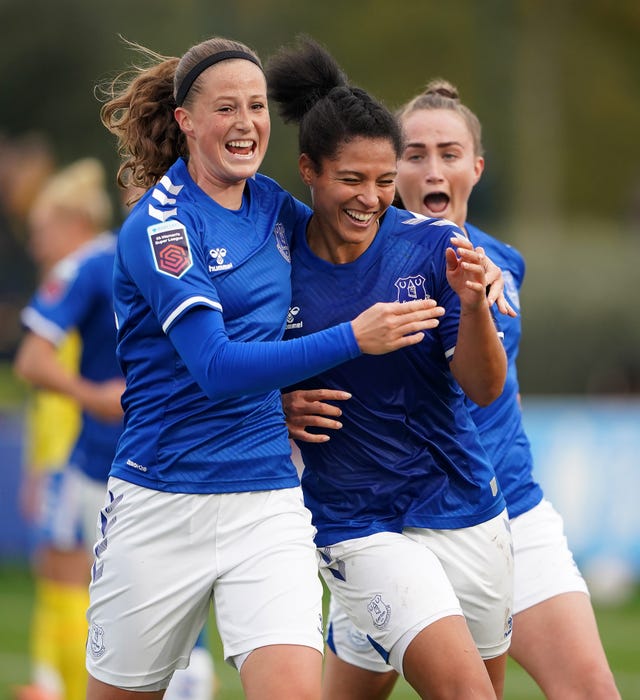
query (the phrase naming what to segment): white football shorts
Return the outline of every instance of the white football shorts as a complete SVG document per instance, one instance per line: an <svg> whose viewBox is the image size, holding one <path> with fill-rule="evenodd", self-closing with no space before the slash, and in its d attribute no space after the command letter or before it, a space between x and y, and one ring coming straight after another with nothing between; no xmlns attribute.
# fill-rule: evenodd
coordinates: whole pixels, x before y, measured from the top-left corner
<svg viewBox="0 0 640 700"><path fill-rule="evenodd" d="M89 635L87 646L87 670L99 680L118 687L146 691L166 688L176 668L186 668L191 651L207 618L213 600L218 630L222 639L225 659L238 668L252 650L266 645L293 644L323 650L322 623L322 587L319 577L310 513L304 506L300 487L271 491L222 494L177 494L151 490L114 478L109 478L109 502L101 513L102 539L97 542L90 586Z"/></svg>
<svg viewBox="0 0 640 700"><path fill-rule="evenodd" d="M510 520L514 547L514 614L560 594L571 592L580 592L588 594L587 585L575 562L564 532L563 519L548 500L544 499L530 510Z"/></svg>
<svg viewBox="0 0 640 700"><path fill-rule="evenodd" d="M48 473L45 478L40 506L40 510L37 535L39 544L46 544L61 550L70 550L84 547L90 552L95 542L97 532L96 527L99 513L105 502L106 492L106 482L92 479L71 465L59 471Z"/></svg>
<svg viewBox="0 0 640 700"><path fill-rule="evenodd" d="M359 667L382 673L394 668L402 674L402 657L412 639L429 624L447 615L463 613L483 660L493 658L507 651L510 643L512 623L513 569L511 537L506 512L478 526L453 530L438 530L407 528L401 536L389 533L353 540L355 551L343 554L342 548L350 542L322 549L321 553L328 549L332 558L321 565L321 571L332 593L328 625L327 644L340 658ZM360 553L372 538L376 544L368 559ZM387 625L383 636L376 627L375 616ZM340 578L341 568L346 579L354 579L348 587ZM358 577L352 576L354 569L359 571ZM359 585L361 590L351 591Z"/></svg>

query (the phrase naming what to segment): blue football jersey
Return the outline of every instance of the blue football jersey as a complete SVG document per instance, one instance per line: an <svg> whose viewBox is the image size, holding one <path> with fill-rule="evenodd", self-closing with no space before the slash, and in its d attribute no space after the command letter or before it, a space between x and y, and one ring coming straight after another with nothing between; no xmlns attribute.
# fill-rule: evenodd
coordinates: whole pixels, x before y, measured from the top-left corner
<svg viewBox="0 0 640 700"><path fill-rule="evenodd" d="M112 282L116 237L105 232L58 263L40 286L30 304L21 314L24 325L57 346L71 329L77 329L81 340L80 374L90 380L98 382L122 377L115 353L116 335L112 297ZM92 478L106 482L122 427L122 421L106 422L99 420L87 412L83 412L81 429L69 461Z"/></svg>
<svg viewBox="0 0 640 700"><path fill-rule="evenodd" d="M506 501L510 517L515 517L529 510L540 502L543 496L542 489L533 476L533 460L530 444L523 426L519 398L519 386L516 363L521 335L521 322L519 292L525 273L525 263L521 254L513 247L492 237L474 226L466 224L467 233L475 246L482 246L492 261L502 269L505 282L505 295L512 306L519 314L515 317L500 315L499 323L504 335L504 344L508 359L508 371L505 386L502 395L487 407L480 407L467 399L473 419L477 426L484 446L491 458Z"/></svg>
<svg viewBox="0 0 640 700"><path fill-rule="evenodd" d="M400 531L407 526L450 529L471 526L497 515L506 507L492 467L482 445L460 389L448 366L455 348L460 310L459 299L447 282L445 250L458 230L450 222L422 217L391 207L383 218L379 232L367 250L352 263L334 265L312 254L306 242L303 225L296 230L292 254L292 303L285 337L295 338L353 317L374 303L433 298L447 310L437 329L429 330L420 344L382 356L362 356L297 384L296 388L332 388L350 391L353 398L341 403L343 428L332 433L330 442L319 444L298 442L305 464L302 480L306 501L318 531L316 543L321 546L382 531Z"/></svg>
<svg viewBox="0 0 640 700"><path fill-rule="evenodd" d="M290 446L278 389L213 401L198 385L167 335L182 316L195 307L207 307L223 315L226 333L231 341L281 341L290 300L290 261L289 242L297 216L306 209L272 180L259 174L247 182L242 208L236 212L220 206L192 181L184 161L180 158L157 184L142 197L125 222L119 236L114 275L115 306L118 328L118 357L128 382L123 398L125 425L111 473L115 476L157 490L191 493L218 493L285 488L300 484L290 457Z"/></svg>

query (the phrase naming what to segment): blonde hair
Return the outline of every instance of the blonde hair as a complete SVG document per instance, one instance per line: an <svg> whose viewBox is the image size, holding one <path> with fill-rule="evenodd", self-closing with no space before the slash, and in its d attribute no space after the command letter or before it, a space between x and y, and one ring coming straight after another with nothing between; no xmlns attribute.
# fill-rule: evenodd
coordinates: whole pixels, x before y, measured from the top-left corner
<svg viewBox="0 0 640 700"><path fill-rule="evenodd" d="M415 111L441 109L454 111L461 116L467 125L472 137L475 156L484 156L484 150L482 142L482 128L479 120L475 114L465 105L460 100L457 88L449 82L440 78L430 80L423 92L413 98L398 110L396 115L402 123L407 116Z"/></svg>
<svg viewBox="0 0 640 700"><path fill-rule="evenodd" d="M87 157L79 160L59 171L47 180L35 199L32 208L51 207L73 214L84 216L97 232L107 229L111 226L113 214L113 206L109 195L106 189L106 176L104 168L98 159Z"/></svg>

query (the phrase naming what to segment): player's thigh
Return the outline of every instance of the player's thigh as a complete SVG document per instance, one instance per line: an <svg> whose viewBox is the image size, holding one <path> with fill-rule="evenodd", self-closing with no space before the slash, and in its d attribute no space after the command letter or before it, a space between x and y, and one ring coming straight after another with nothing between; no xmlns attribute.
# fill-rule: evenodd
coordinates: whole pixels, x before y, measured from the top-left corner
<svg viewBox="0 0 640 700"><path fill-rule="evenodd" d="M37 527L36 537L39 546L47 546L62 551L70 551L83 547L81 501L81 487L75 471L69 467L59 471L49 473L44 477Z"/></svg>
<svg viewBox="0 0 640 700"><path fill-rule="evenodd" d="M453 693L474 693L474 697L494 697L490 681L464 618L459 615L449 615L433 622L412 635L406 641L401 659L403 675L423 697L446 697ZM376 653L367 636L357 630L336 601L332 598L330 609L328 640L329 650L326 655L323 682L323 696L332 700L384 700L392 692L398 673ZM340 657L333 653L332 649L340 649ZM396 645L402 647L405 640L401 639Z"/></svg>
<svg viewBox="0 0 640 700"><path fill-rule="evenodd" d="M89 556L83 544L81 502L78 482L73 471L69 467L59 471L47 473L42 480L37 519L33 530L34 542L34 571L44 578L67 585L86 586L88 581Z"/></svg>
<svg viewBox="0 0 640 700"><path fill-rule="evenodd" d="M208 614L212 588L216 577L215 532L221 497L213 495L163 493L111 478L108 485L109 498L101 513L101 538L96 545L90 586L89 633L87 648L87 668L93 677L104 683L132 690L154 691L166 688L175 669L186 667L190 653Z"/></svg>
<svg viewBox="0 0 640 700"><path fill-rule="evenodd" d="M320 700L321 690L322 652L308 646L275 644L258 648L251 653L242 665L240 675L246 700Z"/></svg>
<svg viewBox="0 0 640 700"><path fill-rule="evenodd" d="M588 594L587 585L578 568L569 547L564 531L563 519L548 500L542 500L537 506L510 521L514 548L514 613L516 614L553 596L572 592Z"/></svg>
<svg viewBox="0 0 640 700"><path fill-rule="evenodd" d="M388 666L389 671L373 671L348 662L339 657L330 648L325 651L325 656L322 683L322 700L385 700L391 695L399 674L392 668Z"/></svg>
<svg viewBox="0 0 640 700"><path fill-rule="evenodd" d="M398 533L383 532L366 537L349 540L321 549L321 572L331 592L351 622L364 633L383 660L401 672L404 652L414 637L423 629L437 620L452 615L461 615L462 611L452 587L437 557L425 547ZM352 654L358 651L352 647Z"/></svg>
<svg viewBox="0 0 640 700"><path fill-rule="evenodd" d="M323 592L318 570L318 558L313 540L314 532L309 511L304 507L301 488L292 488L272 491L231 494L224 500L223 521L236 523L218 542L218 557L221 564L221 573L215 585L214 599L217 625L222 642L224 658L240 669L253 650L272 645L294 645L310 647L321 653L323 649L322 596Z"/></svg>
<svg viewBox="0 0 640 700"><path fill-rule="evenodd" d="M474 527L451 530L433 530L410 528L405 530L407 536L429 549L438 557L457 595L476 645L483 659L492 659L505 653L509 647L512 623L513 587L513 560L511 536L506 512Z"/></svg>
<svg viewBox="0 0 640 700"><path fill-rule="evenodd" d="M473 698L479 700L495 700L496 696L492 683L469 630L463 617L451 616L439 620L421 631L408 647L404 657L404 677L423 698Z"/></svg>
<svg viewBox="0 0 640 700"><path fill-rule="evenodd" d="M588 595L580 592L570 592L555 596L517 613L514 617L513 637L510 654L536 681L548 698L558 699L586 697L611 700L619 697L614 678L607 661L598 631L595 617Z"/></svg>

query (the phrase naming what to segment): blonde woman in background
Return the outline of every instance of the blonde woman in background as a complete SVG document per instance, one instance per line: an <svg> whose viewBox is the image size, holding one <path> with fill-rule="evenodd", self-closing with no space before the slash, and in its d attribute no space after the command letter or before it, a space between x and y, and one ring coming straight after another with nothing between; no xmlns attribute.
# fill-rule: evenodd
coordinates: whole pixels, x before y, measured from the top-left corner
<svg viewBox="0 0 640 700"><path fill-rule="evenodd" d="M70 450L65 469L47 481L41 530L47 544L47 554L58 566L53 572L56 581L61 580L78 594L74 606L60 591L60 585L49 587L49 599L60 600L60 631L53 647L58 657L68 648L68 653L60 662L66 669L61 689L50 688L63 700L85 699L87 684L85 660L90 554L97 535L97 519L104 502L107 477L122 428L122 410L120 402L124 382L115 354L115 327L112 298L112 275L116 237L110 232L112 208L103 167L96 159L88 158L76 162L58 173L48 182L34 203L29 219L32 251L38 260L50 260L51 264L36 294L21 316L27 332L16 356L15 371L32 385L46 390L59 401L71 401L82 409L77 439ZM175 675L167 695L173 699L212 700L214 692L214 673L212 656L202 643L194 655L193 665ZM80 350L75 369L64 363L60 353L75 339L79 339ZM20 700L31 700L33 685L21 690Z"/></svg>
<svg viewBox="0 0 640 700"><path fill-rule="evenodd" d="M58 698L83 698L86 685L86 675L82 665L78 666L78 659L82 660L86 633L85 612L88 600L86 584L79 584L68 575L78 570L79 564L86 573L87 558L86 549L81 546L62 551L43 537L39 523L45 497L59 479L79 430L80 412L76 401L54 392L34 389L28 399L24 448L24 476L21 488L21 506L24 517L34 526L32 569L34 580L34 595L30 634L31 684L16 689L16 700L54 700ZM60 363L70 372L77 371L80 348L79 337L73 332L59 347L58 356Z"/></svg>
<svg viewBox="0 0 640 700"><path fill-rule="evenodd" d="M83 661L87 630L86 617L90 541L85 541L78 521L80 503L91 503L76 493L78 487L66 467L81 430L81 404L78 396L68 388L82 381L78 375L82 353L79 329L71 325L53 339L44 314L36 319L32 311L25 311L32 319L16 354L15 369L34 388L27 415L26 465L28 470L21 496L25 515L36 522L33 567L36 580L31 636L32 684L16 689L18 700L82 700L86 693L87 676ZM52 176L37 195L28 214L29 250L39 269L40 285L36 297L51 307L63 299L73 265L71 256L92 242L111 223L111 206L105 190L103 169L96 161L86 160ZM95 520L103 494L97 483L93 499Z"/></svg>

